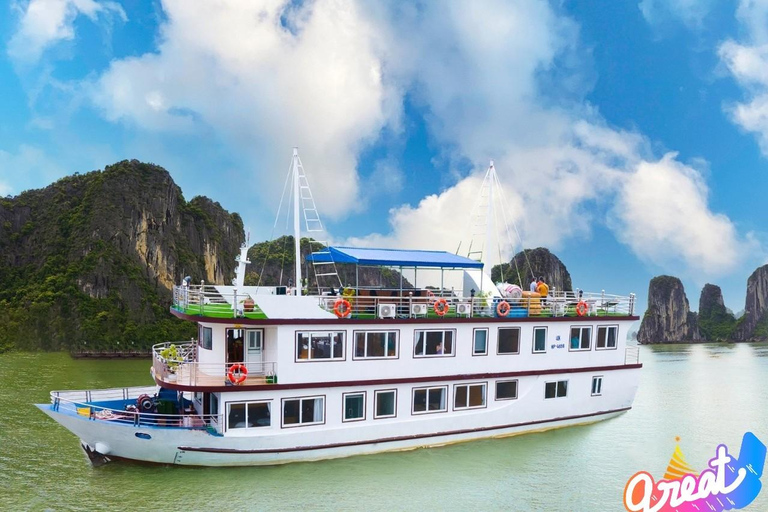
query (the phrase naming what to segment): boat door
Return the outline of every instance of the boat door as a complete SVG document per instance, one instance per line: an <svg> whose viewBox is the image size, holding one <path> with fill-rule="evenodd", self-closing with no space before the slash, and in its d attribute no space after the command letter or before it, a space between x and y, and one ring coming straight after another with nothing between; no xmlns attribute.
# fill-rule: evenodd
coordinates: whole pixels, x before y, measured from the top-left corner
<svg viewBox="0 0 768 512"><path fill-rule="evenodd" d="M256 330L245 330L246 351L245 358L246 365L249 371L258 374L263 374L264 372L262 367L263 359L263 330L260 329Z"/></svg>
<svg viewBox="0 0 768 512"><path fill-rule="evenodd" d="M227 364L242 363L245 361L244 354L244 329L226 329L227 351Z"/></svg>

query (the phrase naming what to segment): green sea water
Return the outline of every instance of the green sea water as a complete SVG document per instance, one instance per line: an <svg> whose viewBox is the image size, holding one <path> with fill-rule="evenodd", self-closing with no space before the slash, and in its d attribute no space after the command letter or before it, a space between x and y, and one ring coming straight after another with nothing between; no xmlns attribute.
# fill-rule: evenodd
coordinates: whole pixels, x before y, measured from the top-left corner
<svg viewBox="0 0 768 512"><path fill-rule="evenodd" d="M150 385L149 361L78 361L59 353L17 353L0 355L0 510L137 510L160 511L214 510L218 511L259 510L406 510L621 511L623 486L634 473L643 469L660 479L674 450L676 436L689 465L703 470L721 442L737 455L744 432L752 431L764 442L768 442L768 345L730 345L708 344L692 346L641 347L642 379L633 409L617 418L594 424L502 439L478 441L445 447L272 467L238 468L192 468L114 463L93 470L86 461L76 438L31 405L48 401L48 390ZM747 510L768 511L768 490L764 490Z"/></svg>

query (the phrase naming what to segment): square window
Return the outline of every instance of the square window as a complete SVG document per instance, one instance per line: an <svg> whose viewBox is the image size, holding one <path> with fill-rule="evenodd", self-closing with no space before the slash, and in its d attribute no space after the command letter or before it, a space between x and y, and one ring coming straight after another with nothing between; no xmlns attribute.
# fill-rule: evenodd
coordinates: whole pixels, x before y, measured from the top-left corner
<svg viewBox="0 0 768 512"><path fill-rule="evenodd" d="M487 355L487 351L488 329L475 329L474 334L473 355Z"/></svg>
<svg viewBox="0 0 768 512"><path fill-rule="evenodd" d="M533 353L542 353L546 352L546 343L547 327L535 327L533 330Z"/></svg>
<svg viewBox="0 0 768 512"><path fill-rule="evenodd" d="M357 421L365 419L365 392L359 393L348 393L344 394L344 410L343 421Z"/></svg>
<svg viewBox="0 0 768 512"><path fill-rule="evenodd" d="M486 383L480 383L478 384L456 385L454 387L454 410L474 408L485 407L486 403Z"/></svg>
<svg viewBox="0 0 768 512"><path fill-rule="evenodd" d="M498 328L498 354L519 354L520 328Z"/></svg>
<svg viewBox="0 0 768 512"><path fill-rule="evenodd" d="M344 348L345 332L329 332L297 332L296 339L296 361L323 360L344 360Z"/></svg>
<svg viewBox="0 0 768 512"><path fill-rule="evenodd" d="M509 381L496 381L496 400L506 400L517 399L518 395L518 380L511 380Z"/></svg>
<svg viewBox="0 0 768 512"><path fill-rule="evenodd" d="M212 348L212 328L208 327L201 327L199 337L200 339L199 344L202 349L211 350Z"/></svg>
<svg viewBox="0 0 768 512"><path fill-rule="evenodd" d="M324 423L324 397L309 397L311 398L289 399L283 399L283 426L291 426Z"/></svg>
<svg viewBox="0 0 768 512"><path fill-rule="evenodd" d="M375 391L374 402L375 400L375 408L374 417L375 419L392 417L396 417L396 390L388 390L384 391Z"/></svg>
<svg viewBox="0 0 768 512"><path fill-rule="evenodd" d="M615 349L617 345L618 326L599 326L597 332L596 349Z"/></svg>
<svg viewBox="0 0 768 512"><path fill-rule="evenodd" d="M545 382L545 399L559 398L567 396L567 381L558 381L554 382Z"/></svg>
<svg viewBox="0 0 768 512"><path fill-rule="evenodd" d="M573 351L586 350L590 350L591 342L591 325L586 327L571 327L569 350Z"/></svg>
<svg viewBox="0 0 768 512"><path fill-rule="evenodd" d="M447 392L447 387L437 387L433 388L415 388L413 391L413 414L436 412L442 412L447 410L446 398Z"/></svg>
<svg viewBox="0 0 768 512"><path fill-rule="evenodd" d="M439 356L453 356L453 347L454 331L415 331L414 357Z"/></svg>
<svg viewBox="0 0 768 512"><path fill-rule="evenodd" d="M397 358L398 354L397 331L372 331L370 332L355 332L355 342L354 359L374 359Z"/></svg>

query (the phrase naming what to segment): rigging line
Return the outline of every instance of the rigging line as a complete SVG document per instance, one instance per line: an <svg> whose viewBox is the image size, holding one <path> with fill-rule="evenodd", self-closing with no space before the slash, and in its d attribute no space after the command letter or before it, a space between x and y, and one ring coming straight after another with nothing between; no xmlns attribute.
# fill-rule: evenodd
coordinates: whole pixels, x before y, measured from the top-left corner
<svg viewBox="0 0 768 512"><path fill-rule="evenodd" d="M495 177L495 183L499 186L495 187L499 190L500 198L500 203L508 241L513 248L514 246L511 235L509 231L509 226L510 220L508 220L505 206L506 202L506 198L504 194L504 190L498 178L498 174ZM511 221L520 242L521 248L527 261L528 259L527 254L523 245L522 239L520 235L515 222ZM513 261L515 265L517 275L521 288L524 288L525 284L521 277L517 260L513 257ZM529 269L533 272L529 260L528 262Z"/></svg>
<svg viewBox="0 0 768 512"><path fill-rule="evenodd" d="M292 175L291 170L293 163L292 159L290 164L289 169L281 196L278 208L275 219L269 239L270 242L274 240L274 235L275 231L279 218L285 194L291 175ZM271 246L269 243L267 246L267 253L264 259L262 269L259 275L257 286L261 285L262 278L270 252Z"/></svg>
<svg viewBox="0 0 768 512"><path fill-rule="evenodd" d="M500 239L498 235L498 213L497 209L493 209L493 228L495 232L494 235L496 239L497 246L498 258L500 270L501 282L505 282L504 275L504 262L502 258L501 250L501 246ZM489 201L493 203L494 198L490 196ZM498 185L498 180L493 181ZM503 215L503 205L502 207L502 217ZM506 219L504 219L505 223L506 226ZM491 248L489 247L489 253ZM492 266L491 271L492 273Z"/></svg>

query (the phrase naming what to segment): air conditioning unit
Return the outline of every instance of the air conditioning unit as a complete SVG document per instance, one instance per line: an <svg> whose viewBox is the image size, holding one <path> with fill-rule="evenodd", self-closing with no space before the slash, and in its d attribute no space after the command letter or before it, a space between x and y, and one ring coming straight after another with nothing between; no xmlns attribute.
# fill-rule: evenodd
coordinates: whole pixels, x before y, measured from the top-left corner
<svg viewBox="0 0 768 512"><path fill-rule="evenodd" d="M397 313L397 309L395 304L378 304L378 314L379 318L395 318Z"/></svg>
<svg viewBox="0 0 768 512"><path fill-rule="evenodd" d="M459 315L464 315L469 316L471 313L471 304L467 303L458 303L456 306L456 314Z"/></svg>
<svg viewBox="0 0 768 512"><path fill-rule="evenodd" d="M411 308L411 312L413 316L427 316L428 306L426 303L418 303L416 304L412 304Z"/></svg>
<svg viewBox="0 0 768 512"><path fill-rule="evenodd" d="M333 311L335 304L338 299L339 298L325 298L324 300L323 298L324 304L324 309L328 311Z"/></svg>

